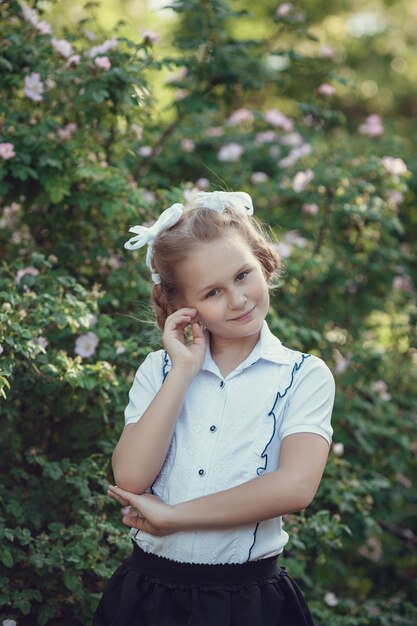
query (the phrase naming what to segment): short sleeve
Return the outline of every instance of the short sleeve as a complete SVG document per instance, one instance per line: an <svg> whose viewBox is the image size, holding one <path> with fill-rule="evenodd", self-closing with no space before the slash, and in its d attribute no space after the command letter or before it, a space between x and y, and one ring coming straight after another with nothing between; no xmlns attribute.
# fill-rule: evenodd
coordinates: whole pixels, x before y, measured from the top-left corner
<svg viewBox="0 0 417 626"><path fill-rule="evenodd" d="M163 380L163 359L162 357L163 351L151 352L145 359L136 372L133 383L129 392L129 402L124 411L125 425L137 422L146 410L159 390Z"/></svg>
<svg viewBox="0 0 417 626"><path fill-rule="evenodd" d="M331 425L331 418L335 396L335 382L331 371L323 361L311 354L303 363L298 372L294 372L294 380L291 388L291 392L279 430L280 440L291 434L303 432L309 432L318 434L325 438L330 445L332 441L333 429Z"/></svg>

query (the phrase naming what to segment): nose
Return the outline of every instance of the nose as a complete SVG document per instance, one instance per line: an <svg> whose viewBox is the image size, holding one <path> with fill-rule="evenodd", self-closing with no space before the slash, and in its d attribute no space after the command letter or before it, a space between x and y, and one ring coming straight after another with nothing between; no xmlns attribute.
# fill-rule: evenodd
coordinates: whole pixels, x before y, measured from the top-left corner
<svg viewBox="0 0 417 626"><path fill-rule="evenodd" d="M235 288L230 291L229 298L229 308L233 310L235 309L239 309L243 308L247 300L245 295L242 290L238 288Z"/></svg>

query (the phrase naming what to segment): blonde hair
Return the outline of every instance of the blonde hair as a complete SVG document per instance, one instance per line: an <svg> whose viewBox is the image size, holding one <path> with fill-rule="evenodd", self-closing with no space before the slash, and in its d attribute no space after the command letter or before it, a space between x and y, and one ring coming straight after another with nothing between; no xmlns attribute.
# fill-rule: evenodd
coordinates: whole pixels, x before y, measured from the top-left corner
<svg viewBox="0 0 417 626"><path fill-rule="evenodd" d="M213 241L224 236L230 232L240 235L247 243L263 267L269 285L273 286L281 271L281 260L274 244L275 240L271 230L253 217L249 217L229 203L223 212L214 211L206 208L200 203L189 203L179 221L172 227L159 233L153 244L153 252L152 263L154 270L160 275L161 283L152 285L151 298L155 312L158 326L162 329L168 316L178 309L181 298L181 288L176 271L178 267L201 243Z"/></svg>

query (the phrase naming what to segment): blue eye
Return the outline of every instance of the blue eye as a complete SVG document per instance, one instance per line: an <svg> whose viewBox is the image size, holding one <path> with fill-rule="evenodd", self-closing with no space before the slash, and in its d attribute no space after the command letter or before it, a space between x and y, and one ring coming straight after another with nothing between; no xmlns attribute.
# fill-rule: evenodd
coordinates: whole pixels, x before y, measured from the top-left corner
<svg viewBox="0 0 417 626"><path fill-rule="evenodd" d="M217 291L218 290L213 289L206 294L206 298L210 298L216 295Z"/></svg>
<svg viewBox="0 0 417 626"><path fill-rule="evenodd" d="M244 279L249 273L248 271L245 271L241 272L237 275L236 280L240 281Z"/></svg>

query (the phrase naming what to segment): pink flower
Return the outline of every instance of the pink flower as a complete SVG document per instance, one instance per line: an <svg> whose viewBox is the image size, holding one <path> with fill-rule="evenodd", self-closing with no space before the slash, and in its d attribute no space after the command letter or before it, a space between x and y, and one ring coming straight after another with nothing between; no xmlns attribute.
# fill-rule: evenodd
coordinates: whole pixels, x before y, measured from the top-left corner
<svg viewBox="0 0 417 626"><path fill-rule="evenodd" d="M140 126L136 124L132 124L131 129L133 132L137 140L139 141L142 139L143 133L143 128Z"/></svg>
<svg viewBox="0 0 417 626"><path fill-rule="evenodd" d="M92 356L95 352L99 342L98 336L94 332L90 331L87 334L77 337L75 344L75 353L84 358L88 358Z"/></svg>
<svg viewBox="0 0 417 626"><path fill-rule="evenodd" d="M108 71L111 67L111 63L108 57L106 56L98 57L97 55L94 60L95 65L101 69Z"/></svg>
<svg viewBox="0 0 417 626"><path fill-rule="evenodd" d="M69 123L63 128L57 130L57 133L60 139L64 140L68 140L72 138L73 134L75 133L78 128L77 124L75 123Z"/></svg>
<svg viewBox="0 0 417 626"><path fill-rule="evenodd" d="M330 59L333 58L334 54L334 52L333 48L327 45L323 45L320 47L320 51L319 53L322 58L326 58Z"/></svg>
<svg viewBox="0 0 417 626"><path fill-rule="evenodd" d="M188 73L188 72L187 68L183 67L173 74L167 78L167 83L170 83L180 81L185 78Z"/></svg>
<svg viewBox="0 0 417 626"><path fill-rule="evenodd" d="M300 236L296 230L288 231L278 244L274 244L279 254L283 258L288 258L292 254L293 246L300 247L304 247L308 241L306 239Z"/></svg>
<svg viewBox="0 0 417 626"><path fill-rule="evenodd" d="M7 160L14 157L15 155L14 145L12 143L6 142L2 142L4 143L0 143L0 157L4 159L5 160Z"/></svg>
<svg viewBox="0 0 417 626"><path fill-rule="evenodd" d="M387 171L393 175L400 176L404 174L408 171L405 163L401 158L397 158L386 156L382 157L382 162Z"/></svg>
<svg viewBox="0 0 417 626"><path fill-rule="evenodd" d="M26 76L24 80L24 93L27 97L36 102L40 102L43 98L44 87L44 83L40 79L40 74L36 72Z"/></svg>
<svg viewBox="0 0 417 626"><path fill-rule="evenodd" d="M98 55L105 55L108 51L113 49L117 47L118 43L116 38L111 39L106 41L99 45L93 47L86 53L90 58L94 58Z"/></svg>
<svg viewBox="0 0 417 626"><path fill-rule="evenodd" d="M37 11L34 9L30 9L25 2L21 2L22 13L25 20L29 23L42 34L46 34L51 35L52 31L50 24L45 21L40 21Z"/></svg>
<svg viewBox="0 0 417 626"><path fill-rule="evenodd" d="M4 349L2 345L0 343L0 356L4 351ZM4 625L4 622L3 623Z"/></svg>
<svg viewBox="0 0 417 626"><path fill-rule="evenodd" d="M383 134L384 130L381 117L376 114L374 114L367 117L364 122L358 128L358 133L371 137L375 137L379 136Z"/></svg>
<svg viewBox="0 0 417 626"><path fill-rule="evenodd" d="M38 269L33 267L27 267L18 270L15 277L15 281L18 285L19 284L22 278L27 274L35 276L37 276L39 273Z"/></svg>
<svg viewBox="0 0 417 626"><path fill-rule="evenodd" d="M187 138L183 138L181 141L181 146L182 150L189 153L193 152L195 148L195 144L194 143L191 139Z"/></svg>
<svg viewBox="0 0 417 626"><path fill-rule="evenodd" d="M336 595L332 592L327 592L324 598L325 603L329 606L332 607L333 607L337 605L338 604L338 600Z"/></svg>
<svg viewBox="0 0 417 626"><path fill-rule="evenodd" d="M153 31L149 30L142 30L144 31L140 31L140 33L144 41L145 45L152 45L157 42L160 38L158 34Z"/></svg>
<svg viewBox="0 0 417 626"><path fill-rule="evenodd" d="M45 337L41 336L40 336L35 340L35 344L36 343L44 349L42 350L46 350L46 349L49 344L49 343Z"/></svg>
<svg viewBox="0 0 417 626"><path fill-rule="evenodd" d="M275 109L271 109L266 111L263 116L265 121L270 124L274 126L282 129L286 132L292 131L293 127L293 122L286 116L279 111Z"/></svg>
<svg viewBox="0 0 417 626"><path fill-rule="evenodd" d="M221 127L210 127L205 130L205 135L209 137L217 137L221 136L225 134L225 130Z"/></svg>
<svg viewBox="0 0 417 626"><path fill-rule="evenodd" d="M68 59L66 63L66 67L69 68L73 66L73 65L77 65L80 61L80 55L78 54L72 54Z"/></svg>
<svg viewBox="0 0 417 626"><path fill-rule="evenodd" d="M194 187L193 188L185 189L183 192L183 196L186 203L192 203L196 197L196 195L199 191L198 188Z"/></svg>
<svg viewBox="0 0 417 626"><path fill-rule="evenodd" d="M177 89L174 95L174 99L177 101L183 100L188 95L188 91L185 89Z"/></svg>
<svg viewBox="0 0 417 626"><path fill-rule="evenodd" d="M11 619L6 619L2 621L2 626L17 626L17 624L15 620Z"/></svg>
<svg viewBox="0 0 417 626"><path fill-rule="evenodd" d="M116 342L115 340L114 346L116 349L116 353L117 355L125 353L125 348L122 341L117 340Z"/></svg>
<svg viewBox="0 0 417 626"><path fill-rule="evenodd" d="M292 187L295 192L299 193L305 189L308 184L314 177L314 173L311 169L307 169L309 170L297 172L294 178L292 183Z"/></svg>
<svg viewBox="0 0 417 626"><path fill-rule="evenodd" d="M51 43L55 50L63 57L68 59L70 57L74 54L74 51L71 44L66 40L60 40L55 38L51 38Z"/></svg>
<svg viewBox="0 0 417 626"><path fill-rule="evenodd" d="M391 398L391 396L388 392L388 390L386 382L382 380L374 381L371 385L371 390L377 394L381 399L385 401L389 401Z"/></svg>
<svg viewBox="0 0 417 626"><path fill-rule="evenodd" d="M145 201L151 204L152 204L156 201L156 197L155 193L149 190L145 190L142 192L142 196Z"/></svg>
<svg viewBox="0 0 417 626"><path fill-rule="evenodd" d="M152 147L147 145L140 147L138 151L139 155L146 157L151 155L152 153Z"/></svg>
<svg viewBox="0 0 417 626"><path fill-rule="evenodd" d="M329 97L335 94L335 90L331 85L327 83L322 83L317 89L317 93L322 96L327 97Z"/></svg>
<svg viewBox="0 0 417 626"><path fill-rule="evenodd" d="M253 112L248 109L244 108L240 108L233 112L229 118L228 123L233 126L241 124L247 122L249 123L253 121L254 117Z"/></svg>
<svg viewBox="0 0 417 626"><path fill-rule="evenodd" d="M275 13L277 17L286 17L293 9L293 5L290 3L284 3L280 5L277 8Z"/></svg>
<svg viewBox="0 0 417 626"><path fill-rule="evenodd" d="M234 141L229 143L222 146L217 155L218 161L229 162L235 162L239 160L244 151L244 147Z"/></svg>
<svg viewBox="0 0 417 626"><path fill-rule="evenodd" d="M277 135L275 131L271 130L267 130L267 131L260 132L256 134L255 139L255 143L259 145L260 145L273 142L277 139Z"/></svg>
<svg viewBox="0 0 417 626"><path fill-rule="evenodd" d="M343 456L344 452L344 444L342 443L333 443L332 447L333 453L337 456Z"/></svg>
<svg viewBox="0 0 417 626"><path fill-rule="evenodd" d="M129 515L130 511L131 511L131 507L130 506L126 506L122 508L121 507L121 512L123 516L124 517L128 515Z"/></svg>
<svg viewBox="0 0 417 626"><path fill-rule="evenodd" d="M302 207L302 210L303 214L310 215L316 215L319 211L319 206L315 203L304 203Z"/></svg>
<svg viewBox="0 0 417 626"><path fill-rule="evenodd" d="M258 184L269 181L269 176L264 172L253 172L251 176L251 182L254 184Z"/></svg>
<svg viewBox="0 0 417 626"><path fill-rule="evenodd" d="M403 275L394 277L392 286L395 291L402 291L411 292L413 288L413 284L411 279L409 275L405 274Z"/></svg>
<svg viewBox="0 0 417 626"><path fill-rule="evenodd" d="M198 188L203 190L209 188L210 184L210 182L207 178L201 177L195 183Z"/></svg>
<svg viewBox="0 0 417 626"><path fill-rule="evenodd" d="M287 135L283 136L280 140L280 143L287 146L296 147L303 145L304 141L304 139L300 133L296 132L292 132Z"/></svg>

